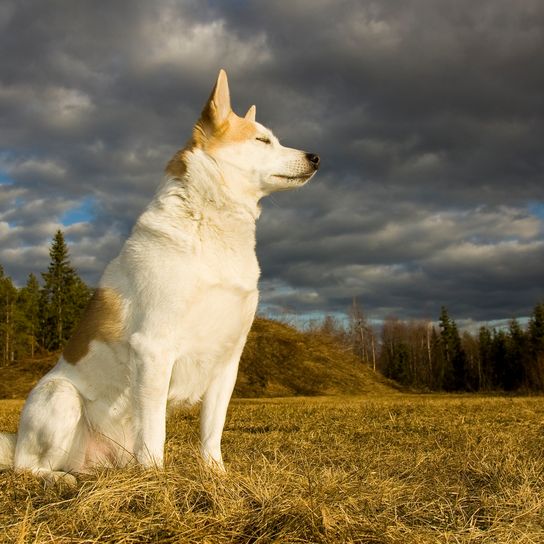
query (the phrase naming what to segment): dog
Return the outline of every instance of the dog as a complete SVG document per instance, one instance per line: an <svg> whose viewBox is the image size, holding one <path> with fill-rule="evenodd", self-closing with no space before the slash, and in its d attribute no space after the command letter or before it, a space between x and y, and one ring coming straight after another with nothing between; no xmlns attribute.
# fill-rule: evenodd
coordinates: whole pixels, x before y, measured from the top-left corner
<svg viewBox="0 0 544 544"><path fill-rule="evenodd" d="M259 199L273 192L304 186L317 171L320 160L317 155L282 146L270 130L255 121L256 108L252 105L242 119L232 111L226 72L222 69L187 145L168 162L162 185L138 220L118 256L109 263L90 302L55 367L38 382L23 407L18 434L0 434L0 465L33 472L52 483L62 479L75 484L73 473L86 473L99 466L122 467L134 461L144 467L163 467L167 402L192 404L202 400L200 420L201 454L206 463L224 471L220 442L227 410L236 379L239 360L257 308L259 268L255 252L256 221L260 214Z"/></svg>

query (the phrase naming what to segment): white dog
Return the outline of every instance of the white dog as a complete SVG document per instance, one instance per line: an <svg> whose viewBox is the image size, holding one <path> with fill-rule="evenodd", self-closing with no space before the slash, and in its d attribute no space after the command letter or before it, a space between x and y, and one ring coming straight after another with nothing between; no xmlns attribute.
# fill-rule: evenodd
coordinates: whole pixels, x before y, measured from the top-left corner
<svg viewBox="0 0 544 544"><path fill-rule="evenodd" d="M255 222L259 215L258 199L272 192L299 187L312 177L320 164L318 156L282 146L269 130L255 121L254 105L242 119L232 112L226 73L221 69L216 84L187 145L167 164L165 180L150 204L141 215L118 257L108 265L85 314L55 367L34 387L23 408L18 435L0 434L0 464L36 473L53 482L61 478L76 481L68 472L84 472L96 466L122 466L133 459L145 467L162 466L167 401L194 403L202 398L201 423L201 452L207 463L223 468L220 444L227 409L237 374L238 364L257 306L259 268L255 253Z"/></svg>

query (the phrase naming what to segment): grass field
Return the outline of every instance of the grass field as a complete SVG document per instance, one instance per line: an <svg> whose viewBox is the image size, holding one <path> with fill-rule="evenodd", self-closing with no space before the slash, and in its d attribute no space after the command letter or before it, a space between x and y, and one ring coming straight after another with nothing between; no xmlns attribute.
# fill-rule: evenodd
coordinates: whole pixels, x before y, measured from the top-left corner
<svg viewBox="0 0 544 544"><path fill-rule="evenodd" d="M79 479L78 488L46 488L32 476L0 473L0 542L68 542L337 543L544 543L544 398L519 398L391 394L386 396L235 400L231 406L222 445L229 474L222 476L206 470L197 460L198 409L175 412L169 420L166 470L142 472L135 468L102 472ZM0 429L15 431L20 402L4 400L0 404Z"/></svg>

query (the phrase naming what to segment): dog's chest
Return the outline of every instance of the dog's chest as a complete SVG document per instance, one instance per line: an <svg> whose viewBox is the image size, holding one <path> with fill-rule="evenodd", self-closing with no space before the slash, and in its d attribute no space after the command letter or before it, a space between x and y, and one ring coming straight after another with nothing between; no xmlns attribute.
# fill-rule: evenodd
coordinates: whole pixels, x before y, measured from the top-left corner
<svg viewBox="0 0 544 544"><path fill-rule="evenodd" d="M238 343L241 336L246 334L254 316L258 299L257 284L259 273L259 268L253 247L241 244L232 248L216 247L208 247L203 250L196 288L184 320L184 329L190 332L189 344L198 352L204 351L213 356L217 351L223 357L229 353L232 346Z"/></svg>
<svg viewBox="0 0 544 544"><path fill-rule="evenodd" d="M188 311L182 325L184 329L184 343L182 351L173 368L169 391L169 400L184 401L191 404L198 401L207 388L211 380L220 372L223 367L239 356L254 317L259 293L255 290L247 292L216 285L210 286L195 299Z"/></svg>
<svg viewBox="0 0 544 544"><path fill-rule="evenodd" d="M181 354L174 365L169 394L170 400L186 401L190 403L197 401L206 389L210 380L226 365L234 358L238 357L254 318L258 299L257 283L259 274L259 268L253 247L233 246L233 250L214 247L205 247L200 257L197 286L194 291L180 327L183 332L183 346Z"/></svg>

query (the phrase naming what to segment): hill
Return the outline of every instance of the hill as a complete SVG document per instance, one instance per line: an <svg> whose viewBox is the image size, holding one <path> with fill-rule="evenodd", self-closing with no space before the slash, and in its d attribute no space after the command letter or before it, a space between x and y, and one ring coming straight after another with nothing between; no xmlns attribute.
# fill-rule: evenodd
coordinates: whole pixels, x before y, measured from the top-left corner
<svg viewBox="0 0 544 544"><path fill-rule="evenodd" d="M53 367L58 358L58 354L52 354L44 357L19 361L14 364L0 368L0 399L16 399L25 398L40 378Z"/></svg>
<svg viewBox="0 0 544 544"><path fill-rule="evenodd" d="M325 395L383 393L393 391L385 378L375 373L358 361L356 357L332 338L323 334L311 332L302 332L283 323L257 317L252 328L240 364L240 369L234 395L240 397L269 397L303 395Z"/></svg>
<svg viewBox="0 0 544 544"><path fill-rule="evenodd" d="M282 396L386 393L392 390L386 380L363 365L348 351L326 335L310 332L302 332L283 323L257 317L254 323L240 363L240 369L234 395L238 397L277 397ZM24 398L35 384L56 362L58 355L54 354L41 359L25 360L0 369L0 399Z"/></svg>

